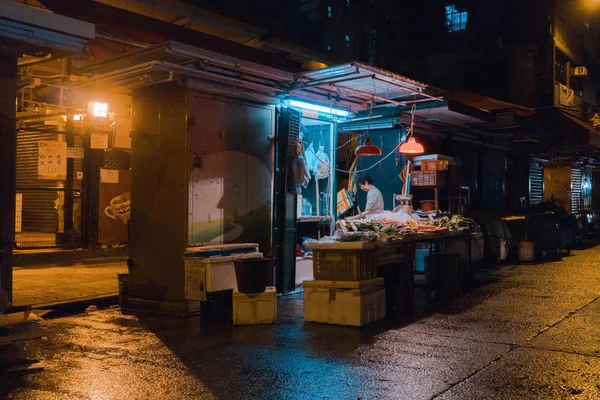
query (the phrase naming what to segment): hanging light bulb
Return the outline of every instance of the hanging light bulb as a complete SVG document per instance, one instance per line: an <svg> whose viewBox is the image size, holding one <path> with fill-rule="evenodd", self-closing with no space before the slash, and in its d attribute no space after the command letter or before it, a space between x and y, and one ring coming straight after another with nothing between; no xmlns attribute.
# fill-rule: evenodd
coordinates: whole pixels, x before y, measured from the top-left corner
<svg viewBox="0 0 600 400"><path fill-rule="evenodd" d="M420 143L416 142L415 138L412 137L408 139L408 141L402 144L399 149L399 152L403 154L412 154L412 155L425 153L424 152L424 148Z"/></svg>
<svg viewBox="0 0 600 400"><path fill-rule="evenodd" d="M355 156L380 156L382 153L380 148L372 144L371 140L368 136L364 144L357 147L355 151Z"/></svg>

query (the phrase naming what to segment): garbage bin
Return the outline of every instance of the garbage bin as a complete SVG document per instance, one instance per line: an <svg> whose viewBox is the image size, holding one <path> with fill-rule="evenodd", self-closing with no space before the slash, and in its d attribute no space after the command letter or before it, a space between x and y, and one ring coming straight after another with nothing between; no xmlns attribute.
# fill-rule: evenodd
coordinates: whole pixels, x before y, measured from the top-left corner
<svg viewBox="0 0 600 400"><path fill-rule="evenodd" d="M261 258L259 259L235 259L234 264L236 275L237 286L240 293L262 293L269 284L269 275L270 259L266 258Z"/></svg>

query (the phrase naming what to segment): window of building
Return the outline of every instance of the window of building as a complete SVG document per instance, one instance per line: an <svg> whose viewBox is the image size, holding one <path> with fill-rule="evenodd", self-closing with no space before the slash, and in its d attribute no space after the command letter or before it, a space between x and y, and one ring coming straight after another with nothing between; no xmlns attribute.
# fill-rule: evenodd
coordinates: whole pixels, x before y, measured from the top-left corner
<svg viewBox="0 0 600 400"><path fill-rule="evenodd" d="M328 18L332 18L332 6L328 6L327 8L327 12Z"/></svg>
<svg viewBox="0 0 600 400"><path fill-rule="evenodd" d="M348 8L352 7L351 6L351 0L346 0L347 9Z"/></svg>
<svg viewBox="0 0 600 400"><path fill-rule="evenodd" d="M445 7L446 22L446 26L449 32L453 32L465 30L467 26L467 19L468 15L467 11L460 11L456 9L454 5L449 5Z"/></svg>
<svg viewBox="0 0 600 400"><path fill-rule="evenodd" d="M331 47L329 44L327 47L327 51L330 52L332 48Z"/></svg>
<svg viewBox="0 0 600 400"><path fill-rule="evenodd" d="M350 47L350 44L351 40L349 35L346 35L345 38L345 45L346 47Z"/></svg>

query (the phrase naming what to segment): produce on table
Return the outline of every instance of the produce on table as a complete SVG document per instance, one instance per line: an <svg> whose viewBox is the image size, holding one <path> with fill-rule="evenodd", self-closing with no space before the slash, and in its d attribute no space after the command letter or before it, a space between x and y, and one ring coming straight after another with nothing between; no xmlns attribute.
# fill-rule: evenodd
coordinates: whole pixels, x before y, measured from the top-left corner
<svg viewBox="0 0 600 400"><path fill-rule="evenodd" d="M398 221L385 219L363 220L354 221L357 232L343 234L339 239L340 242L372 241L374 240L382 242L393 240L401 239L404 235L447 230L450 229L454 230L459 228L466 229L478 230L479 226L471 219L458 215L453 215L450 217L446 216L433 220L429 220L425 222L405 221Z"/></svg>
<svg viewBox="0 0 600 400"><path fill-rule="evenodd" d="M354 242L367 241L371 241L375 239L375 233L373 232L357 232L353 233L349 233L342 235L340 239L339 238L339 242Z"/></svg>
<svg viewBox="0 0 600 400"><path fill-rule="evenodd" d="M450 217L446 216L426 222L427 225L437 227L442 227L454 230L462 228L463 229L468 229L477 230L480 228L475 221L470 218L465 217L460 215L453 215Z"/></svg>

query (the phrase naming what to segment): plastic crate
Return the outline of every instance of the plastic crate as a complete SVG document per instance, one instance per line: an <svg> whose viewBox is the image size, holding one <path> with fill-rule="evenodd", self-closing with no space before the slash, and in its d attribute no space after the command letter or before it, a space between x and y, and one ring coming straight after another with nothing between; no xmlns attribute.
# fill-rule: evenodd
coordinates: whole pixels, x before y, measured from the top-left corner
<svg viewBox="0 0 600 400"><path fill-rule="evenodd" d="M413 171L411 174L411 186L443 186L445 183L445 171Z"/></svg>
<svg viewBox="0 0 600 400"><path fill-rule="evenodd" d="M424 160L422 161L421 162L421 170L424 171L444 171L448 169L448 160Z"/></svg>
<svg viewBox="0 0 600 400"><path fill-rule="evenodd" d="M377 276L377 257L374 249L364 250L325 250L313 249L313 275L315 280L350 281L358 281L372 279Z"/></svg>

